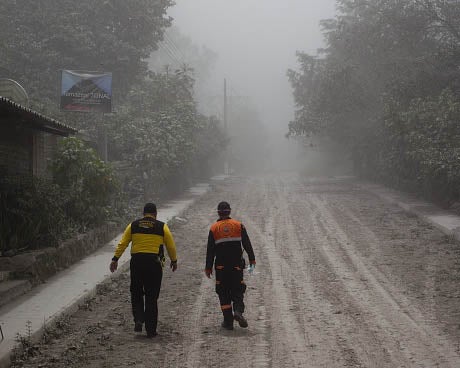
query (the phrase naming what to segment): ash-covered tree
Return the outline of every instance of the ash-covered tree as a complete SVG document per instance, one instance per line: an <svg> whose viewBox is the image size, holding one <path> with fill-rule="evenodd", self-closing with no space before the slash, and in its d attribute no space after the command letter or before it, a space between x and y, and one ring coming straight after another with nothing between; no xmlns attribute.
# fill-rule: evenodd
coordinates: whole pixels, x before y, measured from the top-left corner
<svg viewBox="0 0 460 368"><path fill-rule="evenodd" d="M436 170L425 171L418 175L423 155L413 155L413 148L423 150L433 144L425 133L426 129L410 120L417 116L427 125L426 114L427 105L436 113L430 113L431 125L445 118L447 96L460 96L460 73L458 66L460 47L460 10L456 1L438 0L338 0L339 14L333 19L323 21L322 25L327 47L315 56L299 53L300 70L288 72L294 91L297 108L295 120L289 126L291 135L324 135L332 138L339 144L343 144L355 161L357 172L368 177L384 181L390 184L415 191L431 186L423 183L438 181ZM452 136L442 134L445 147L451 147ZM452 129L452 124L439 124L439 129ZM418 134L426 138L417 140L411 139Z"/></svg>
<svg viewBox="0 0 460 368"><path fill-rule="evenodd" d="M198 112L193 95L194 81L191 68L185 66L174 71L170 70L166 73L149 72L148 77L137 83L127 96L127 102L118 113L106 120L109 134L109 156L113 159L129 163L130 173L126 178L124 185L128 192L145 192L158 195L167 183L168 189L181 189L189 185L191 180L206 174L219 154L219 150L225 146L225 137L216 119L203 116Z"/></svg>
<svg viewBox="0 0 460 368"><path fill-rule="evenodd" d="M131 84L143 76L147 70L146 59L162 38L164 29L171 25L171 18L166 15L167 8L173 4L172 0L110 0L98 1L82 0L77 2L69 0L48 0L44 1L22 0L0 2L0 76L16 79L26 88L32 98L56 100L58 95L59 70L66 69L97 71L111 71L114 75L116 87L115 97L123 99Z"/></svg>

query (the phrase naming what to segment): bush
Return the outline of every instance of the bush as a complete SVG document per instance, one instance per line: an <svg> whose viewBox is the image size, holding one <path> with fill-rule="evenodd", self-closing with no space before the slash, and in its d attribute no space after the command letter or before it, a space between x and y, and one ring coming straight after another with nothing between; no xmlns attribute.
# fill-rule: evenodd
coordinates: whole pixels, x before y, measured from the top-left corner
<svg viewBox="0 0 460 368"><path fill-rule="evenodd" d="M52 246L57 246L58 242L66 233L69 228L69 224L62 207L63 196L59 188L48 180L25 176L9 177L5 175L0 175L0 250L3 255L8 252L13 254L28 249L35 249Z"/></svg>
<svg viewBox="0 0 460 368"><path fill-rule="evenodd" d="M393 172L397 172L399 177L409 184L412 190L416 190L425 196L446 205L459 200L460 172L460 104L456 95L449 90L445 90L438 96L421 99L414 99L407 110L394 114L392 119L385 124L388 135L393 140L393 151L399 153L399 160L391 160L392 166L397 163L401 168L389 167Z"/></svg>
<svg viewBox="0 0 460 368"><path fill-rule="evenodd" d="M62 139L59 147L58 152L52 164L52 172L54 181L61 189L64 195L64 208L67 216L80 226L83 229L99 224L106 220L113 212L115 208L115 201L119 194L119 187L112 172L111 167L98 158L97 154L93 149L88 147L80 140L74 137Z"/></svg>

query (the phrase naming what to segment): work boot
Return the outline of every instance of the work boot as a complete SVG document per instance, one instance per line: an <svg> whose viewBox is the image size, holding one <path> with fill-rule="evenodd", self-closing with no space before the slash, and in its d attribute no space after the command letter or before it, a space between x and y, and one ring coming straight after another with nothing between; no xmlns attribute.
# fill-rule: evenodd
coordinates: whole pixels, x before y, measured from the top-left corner
<svg viewBox="0 0 460 368"><path fill-rule="evenodd" d="M234 329L233 326L233 322L231 322L224 320L221 325L224 329L228 330L232 330Z"/></svg>
<svg viewBox="0 0 460 368"><path fill-rule="evenodd" d="M155 331L147 331L147 338L153 338L157 336L157 332Z"/></svg>
<svg viewBox="0 0 460 368"><path fill-rule="evenodd" d="M245 328L249 327L248 326L248 323L246 319L243 317L242 313L238 311L234 311L234 319L238 322L240 327Z"/></svg>
<svg viewBox="0 0 460 368"><path fill-rule="evenodd" d="M143 324L142 322L135 322L134 331L135 332L142 332Z"/></svg>

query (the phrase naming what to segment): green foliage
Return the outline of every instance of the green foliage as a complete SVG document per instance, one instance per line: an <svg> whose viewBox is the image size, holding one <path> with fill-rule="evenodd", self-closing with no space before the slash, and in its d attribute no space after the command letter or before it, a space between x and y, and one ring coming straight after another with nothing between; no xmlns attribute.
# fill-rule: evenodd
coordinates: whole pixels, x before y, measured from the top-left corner
<svg viewBox="0 0 460 368"><path fill-rule="evenodd" d="M460 11L456 3L440 0L413 0L409 1L377 0L362 1L350 0L338 0L339 13L336 18L322 22L327 46L317 57L299 53L300 71L288 71L298 109L294 120L289 125L290 135L316 135L329 137L347 148L353 159L357 173L408 190L421 192L427 196L444 202L459 200L458 185L458 143L457 130L460 123L455 100L459 98L460 76L457 65L460 52Z"/></svg>
<svg viewBox="0 0 460 368"><path fill-rule="evenodd" d="M197 163L204 164L204 154L210 155L205 159L211 158L223 143L224 137L215 120L201 116L197 111L193 96L193 79L190 74L191 70L185 66L175 71L162 74L149 72L149 77L135 86L127 97L126 108L111 120L108 125L110 146L109 154L112 158L129 162L131 170L124 187L135 194L146 191L150 195L160 193L162 188L166 185L170 186L181 180L185 186L194 175L190 173ZM210 137L211 132L214 136Z"/></svg>
<svg viewBox="0 0 460 368"><path fill-rule="evenodd" d="M114 176L110 167L101 160L98 157L94 150L88 147L79 139L73 137L62 140L58 152L52 166L52 171L55 183L59 186L65 195L64 206L67 216L82 227L96 225L104 221L113 209L115 198L118 193L118 186Z"/></svg>
<svg viewBox="0 0 460 368"><path fill-rule="evenodd" d="M62 207L63 195L57 186L47 180L30 177L13 177L5 175L0 175L0 250L2 254L8 251L15 253L27 249L34 249L57 246L59 239L66 235L69 224Z"/></svg>
<svg viewBox="0 0 460 368"><path fill-rule="evenodd" d="M426 195L439 201L443 202L460 199L460 104L456 95L449 90L445 90L437 97L430 97L423 99L413 99L407 111L400 111L397 106L387 106L387 118L384 123L385 153L381 159L382 172L387 173L396 172L399 179Z"/></svg>
<svg viewBox="0 0 460 368"><path fill-rule="evenodd" d="M209 77L210 71L214 65L217 58L217 54L205 46L197 47L192 40L185 35L176 27L173 25L165 31L165 45L155 52L150 56L149 64L152 70L157 72L161 72L167 67L173 69L180 69L184 62L193 67L195 76L199 80L203 81ZM170 51L171 44L174 50L180 50L179 54Z"/></svg>
<svg viewBox="0 0 460 368"><path fill-rule="evenodd" d="M14 253L29 249L57 246L59 241L66 238L74 231L96 226L112 216L120 197L117 183L110 168L98 158L93 150L87 147L79 140L75 138L68 138L63 140L52 166L54 181L30 176L13 177L6 175L0 175L0 238L1 252L13 251Z"/></svg>
<svg viewBox="0 0 460 368"><path fill-rule="evenodd" d="M147 71L146 59L162 37L164 29L171 24L171 19L166 14L167 8L173 4L171 0L117 0L97 1L83 0L79 1L63 0L36 1L32 0L0 1L0 70L8 71L8 77L21 81L31 95L37 97L54 99L59 76L58 71L62 69L93 70L104 70L113 72L120 95L124 95L131 83Z"/></svg>
<svg viewBox="0 0 460 368"><path fill-rule="evenodd" d="M97 129L103 125L108 134L109 160L122 161L122 167L130 166L129 173L115 173L122 178L124 191L137 194L158 193L165 187L170 188L177 183L186 184L196 173L206 171L201 164L209 165L212 157L225 139L217 123L197 112L194 96L194 73L188 65L181 65L175 70L168 69L164 74L149 72L147 61L162 39L172 20L165 12L173 4L173 0L120 0L88 1L52 0L48 1L14 0L0 3L0 76L15 79L23 85L29 94L32 108L87 133L94 141L98 134ZM114 198L118 198L114 177L109 168L98 159L94 152L75 139L66 139L53 165L53 174L61 194L66 216L80 229L104 220L113 209ZM114 104L117 113L105 115L60 112L57 107L56 94L61 69L112 71L114 82ZM188 47L194 65L200 68L200 74L205 75L213 55L209 50L197 51L185 38L182 43Z"/></svg>

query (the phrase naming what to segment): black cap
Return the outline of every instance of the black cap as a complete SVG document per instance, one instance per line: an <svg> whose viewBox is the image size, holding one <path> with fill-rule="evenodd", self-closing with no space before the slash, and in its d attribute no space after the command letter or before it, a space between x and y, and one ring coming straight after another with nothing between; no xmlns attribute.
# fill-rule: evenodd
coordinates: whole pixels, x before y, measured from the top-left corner
<svg viewBox="0 0 460 368"><path fill-rule="evenodd" d="M223 201L218 204L217 209L218 215L221 217L225 217L230 215L231 211L230 204L227 202Z"/></svg>
<svg viewBox="0 0 460 368"><path fill-rule="evenodd" d="M231 210L230 204L227 202L223 201L218 204L217 209L219 211Z"/></svg>
<svg viewBox="0 0 460 368"><path fill-rule="evenodd" d="M155 204L153 203L146 203L144 207L144 209L143 213L146 214L155 214L157 213L157 209Z"/></svg>

